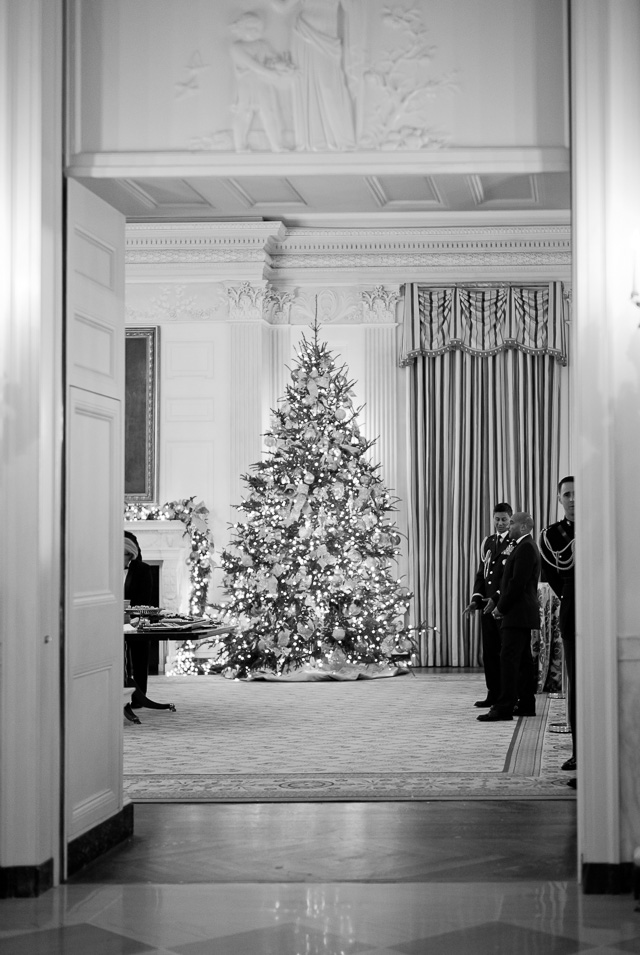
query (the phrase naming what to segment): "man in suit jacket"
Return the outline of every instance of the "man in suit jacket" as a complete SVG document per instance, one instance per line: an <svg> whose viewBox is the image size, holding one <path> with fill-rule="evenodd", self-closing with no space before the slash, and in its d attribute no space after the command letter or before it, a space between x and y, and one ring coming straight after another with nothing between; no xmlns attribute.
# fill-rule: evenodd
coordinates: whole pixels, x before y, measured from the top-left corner
<svg viewBox="0 0 640 955"><path fill-rule="evenodd" d="M540 571L540 555L536 544L531 536L533 521L530 515L524 512L517 512L510 518L509 535L514 546L505 563L499 600L493 614L501 623L501 694L499 700L488 712L478 717L479 721L511 720L517 703L517 715L526 716L535 715L535 699L536 677L531 654L531 630L540 628L540 609L537 590Z"/></svg>
<svg viewBox="0 0 640 955"><path fill-rule="evenodd" d="M493 510L494 532L483 539L480 549L480 561L474 583L474 590L469 604L465 609L465 614L481 611L483 665L487 690L486 699L475 702L475 707L490 707L498 701L500 694L500 657L501 641L500 624L492 615L500 597L500 588L504 566L507 556L505 551L509 544L508 530L512 509L508 503L502 502L495 505Z"/></svg>

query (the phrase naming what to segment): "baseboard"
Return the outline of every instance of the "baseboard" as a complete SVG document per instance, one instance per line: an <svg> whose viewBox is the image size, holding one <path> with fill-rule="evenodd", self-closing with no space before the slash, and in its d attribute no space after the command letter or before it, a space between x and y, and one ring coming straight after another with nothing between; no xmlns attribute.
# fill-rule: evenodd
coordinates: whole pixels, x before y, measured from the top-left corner
<svg viewBox="0 0 640 955"><path fill-rule="evenodd" d="M634 868L633 863L608 864L604 863L582 863L582 889L584 894L626 894L634 891Z"/></svg>
<svg viewBox="0 0 640 955"><path fill-rule="evenodd" d="M0 867L0 899L17 898L30 898L39 896L53 886L53 858L37 866L16 866Z"/></svg>
<svg viewBox="0 0 640 955"><path fill-rule="evenodd" d="M75 839L68 844L67 863L67 877L71 877L100 856L128 838L133 834L134 824L133 803L128 803L116 814Z"/></svg>

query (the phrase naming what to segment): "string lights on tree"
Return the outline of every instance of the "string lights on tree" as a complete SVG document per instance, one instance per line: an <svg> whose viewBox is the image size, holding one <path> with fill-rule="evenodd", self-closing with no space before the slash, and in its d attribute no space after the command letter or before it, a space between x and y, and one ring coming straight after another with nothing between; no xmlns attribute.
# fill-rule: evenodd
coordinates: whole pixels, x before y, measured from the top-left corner
<svg viewBox="0 0 640 955"><path fill-rule="evenodd" d="M241 516L232 526L232 542L221 554L226 602L215 608L235 630L225 638L224 671L228 677L244 677L261 670L279 674L302 667L329 670L345 666L386 667L407 656L414 647L405 620L411 594L394 575L401 539L391 515L397 507L367 454L374 443L360 434L357 409L353 406L353 382L348 380L345 366L338 367L326 344L319 341L316 321L311 341L304 336L284 396L273 413L272 426L264 438L269 453L243 477L249 494L237 508Z"/></svg>

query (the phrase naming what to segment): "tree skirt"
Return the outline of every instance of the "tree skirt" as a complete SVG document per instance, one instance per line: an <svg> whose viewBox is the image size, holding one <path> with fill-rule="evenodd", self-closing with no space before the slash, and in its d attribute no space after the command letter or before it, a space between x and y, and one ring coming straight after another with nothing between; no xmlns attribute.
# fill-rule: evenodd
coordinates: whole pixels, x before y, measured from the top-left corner
<svg viewBox="0 0 640 955"><path fill-rule="evenodd" d="M257 671L243 679L248 682L258 680L274 682L319 682L332 680L339 681L354 681L360 679L376 679L409 674L409 669L396 666L358 665L345 665L330 669L326 667L321 669L306 665L292 671L281 674L276 674L270 671Z"/></svg>

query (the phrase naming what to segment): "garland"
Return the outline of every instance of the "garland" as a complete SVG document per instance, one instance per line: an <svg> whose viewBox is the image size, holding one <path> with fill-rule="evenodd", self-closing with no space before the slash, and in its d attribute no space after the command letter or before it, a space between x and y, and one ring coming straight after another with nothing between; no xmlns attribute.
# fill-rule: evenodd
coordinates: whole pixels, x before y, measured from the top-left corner
<svg viewBox="0 0 640 955"><path fill-rule="evenodd" d="M209 512L203 502L195 503L195 496L166 503L162 505L125 504L124 515L126 521L158 520L181 520L185 526L185 534L190 536L191 550L186 562L190 572L190 586L189 609L194 616L201 616L205 613L208 585L212 568L213 538L207 523Z"/></svg>

